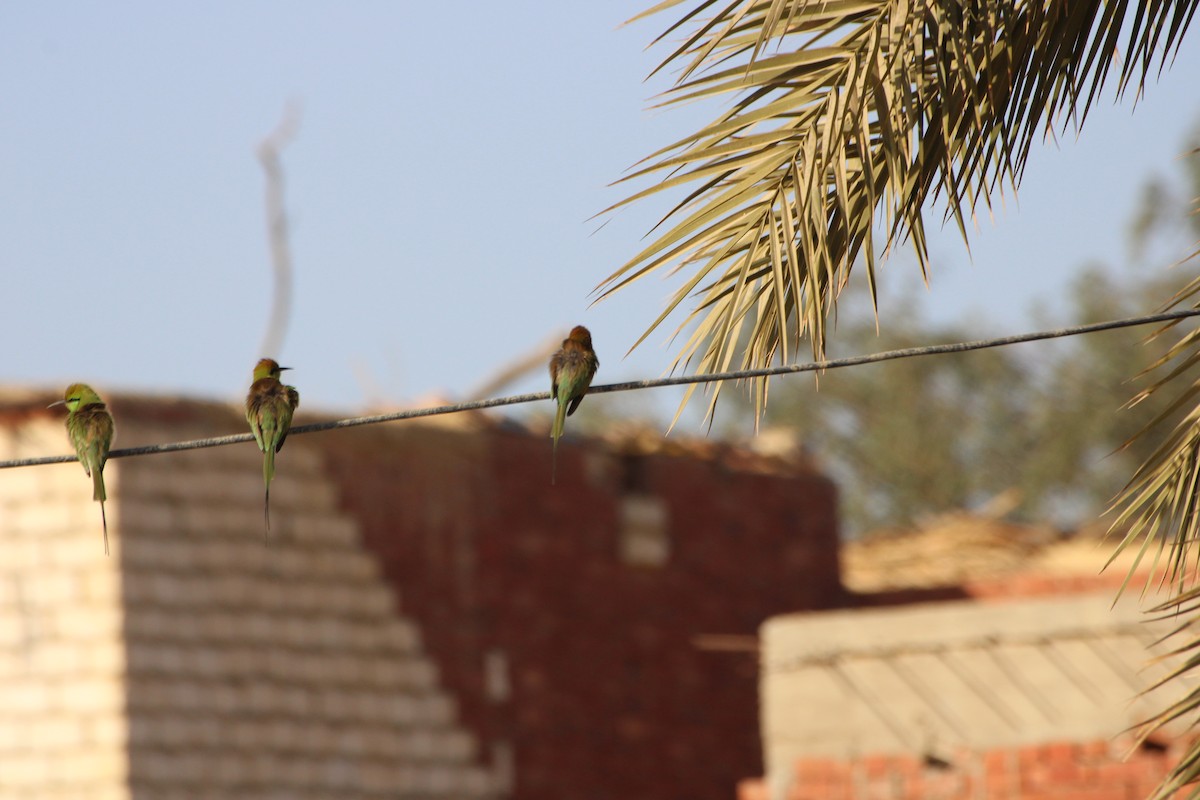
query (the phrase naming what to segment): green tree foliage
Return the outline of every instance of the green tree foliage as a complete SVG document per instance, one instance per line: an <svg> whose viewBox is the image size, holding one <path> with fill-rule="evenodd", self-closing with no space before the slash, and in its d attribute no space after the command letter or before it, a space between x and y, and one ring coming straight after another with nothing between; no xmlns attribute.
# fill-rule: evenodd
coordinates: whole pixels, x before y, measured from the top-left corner
<svg viewBox="0 0 1200 800"><path fill-rule="evenodd" d="M839 482L847 530L854 533L882 525L906 522L938 510L968 507L994 492L996 472L1006 472L1011 455L1022 452L1026 433L1012 423L1021 416L1022 396L1032 382L1012 353L991 349L956 357L915 358L828 372L815 379L801 378L773 387L765 420L768 424L795 427L805 445ZM961 328L932 326L918 317L915 304L892 316L902 322L888 325L879 337L870 317L839 326L833 349L839 356L977 338ZM977 464L995 465L995 469L977 470ZM1014 435L997 435L1005 427Z"/></svg>
<svg viewBox="0 0 1200 800"><path fill-rule="evenodd" d="M1057 342L902 360L828 372L815 380L801 378L774 386L765 418L769 425L795 428L808 450L839 480L846 528L852 535L886 525L903 524L937 512L974 507L1009 489L1018 490L1017 516L1071 526L1094 522L1153 447L1149 439L1139 438L1122 447L1169 403L1165 396L1155 396L1133 408L1123 408L1137 390L1130 378L1167 350L1167 341L1145 342L1146 330L1122 329ZM1141 313L1178 289L1178 276L1161 270L1151 277L1144 268L1119 271L1095 265L1080 272L1071 289L1070 325L1097 322ZM989 333L970 323L934 325L921 317L918 303L893 303L878 335L869 309L840 324L830 348L838 356L981 338ZM744 403L739 419L753 413Z"/></svg>
<svg viewBox="0 0 1200 800"><path fill-rule="evenodd" d="M846 529L853 535L878 527L910 523L937 512L970 508L1011 489L1018 493L1017 517L1072 527L1096 522L1137 468L1157 449L1154 437L1136 435L1164 412L1169 423L1179 423L1183 411L1167 412L1173 397L1157 391L1130 408L1129 401L1150 383L1145 368L1167 355L1173 340L1130 328L1026 346L896 361L826 373L815 382L801 379L774 387L766 417L769 424L795 428L810 451L840 480ZM1068 324L1085 324L1143 314L1183 288L1189 273L1163 268L1162 252L1180 252L1200 234L1200 217L1192 212L1200 190L1200 158L1181 159L1179 175L1149 177L1130 225L1130 260L1123 264L1094 264L1081 269L1067 293ZM847 317L830 343L837 356L980 338L997 332L981 330L976 321L936 326L922 317L919 303L890 297L879 332L868 304L842 304ZM1186 146L1192 151L1200 141L1200 124ZM743 402L741 419L752 412Z"/></svg>

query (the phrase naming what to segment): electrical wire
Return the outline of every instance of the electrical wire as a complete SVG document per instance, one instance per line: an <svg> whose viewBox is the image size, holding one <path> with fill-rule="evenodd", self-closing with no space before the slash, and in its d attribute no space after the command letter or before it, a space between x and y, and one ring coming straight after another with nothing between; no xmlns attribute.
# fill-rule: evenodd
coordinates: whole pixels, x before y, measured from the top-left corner
<svg viewBox="0 0 1200 800"><path fill-rule="evenodd" d="M850 367L906 358L964 352L1164 322L1170 322L1200 315L1200 309L1187 309L1149 315L981 340L914 347L824 361L718 373L696 374L592 386L587 394L597 394L775 376ZM289 436L403 420L514 405L551 399L549 391L502 397L294 426L289 430ZM253 434L248 433L131 448L114 449L109 454L109 459L206 448L253 441ZM77 461L76 455L60 455L0 461L1 469Z"/></svg>

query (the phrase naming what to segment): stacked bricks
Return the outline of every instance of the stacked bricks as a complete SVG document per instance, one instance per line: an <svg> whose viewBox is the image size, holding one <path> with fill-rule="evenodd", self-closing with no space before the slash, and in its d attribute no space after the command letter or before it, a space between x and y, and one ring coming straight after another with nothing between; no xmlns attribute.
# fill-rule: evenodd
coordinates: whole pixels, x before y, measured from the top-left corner
<svg viewBox="0 0 1200 800"><path fill-rule="evenodd" d="M674 452L626 452L620 444L567 438L559 446L557 483L552 486L549 438L468 418L446 425L409 423L327 437L322 444L348 513L362 521L366 545L381 557L385 575L397 589L404 613L418 620L469 725L500 763L510 763L512 793L523 800L654 797L726 800L744 775L762 773L755 636L764 619L782 612L839 605L835 488L826 478L800 465L790 469L743 462L744 454L678 444ZM706 634L727 634L728 649L705 649Z"/></svg>
<svg viewBox="0 0 1200 800"><path fill-rule="evenodd" d="M0 478L0 800L44 800L87 797L96 800L128 799L124 677L126 655L120 636L123 621L119 562L104 556L100 509L91 499L91 482L76 462L29 469L8 470ZM0 458L19 458L64 453L68 448L62 423L41 410L38 415L24 414L0 429ZM109 478L110 493L120 482L115 474Z"/></svg>
<svg viewBox="0 0 1200 800"><path fill-rule="evenodd" d="M107 467L112 557L104 557L97 509L78 463L10 470L0 476L0 538L8 549L0 570L0 758L0 798L349 798L653 797L728 798L740 777L761 772L754 635L763 620L781 612L839 606L835 491L827 479L804 467L782 468L714 448L644 453L568 438L560 448L558 486L550 486L550 448L546 437L462 416L450 427L415 422L291 438L277 461L270 543L263 542L261 457L251 444L113 460ZM111 397L120 448L239 432L245 427L236 408L194 402ZM45 410L49 396L0 403L0 457L67 452L61 417ZM711 633L734 646L706 650Z"/></svg>
<svg viewBox="0 0 1200 800"><path fill-rule="evenodd" d="M279 456L269 542L264 540L262 461L252 444L109 461L111 558L104 557L97 509L79 464L14 470L0 481L4 509L32 508L0 521L5 545L32 541L37 558L8 559L0 597L29 605L12 587L32 586L68 605L32 625L18 617L1 643L5 661L24 671L0 688L0 798L348 798L484 798L496 796L495 780L479 762L477 740L457 723L456 703L442 686L413 621L397 615L394 591L382 580L378 561L362 549L357 523L337 509L337 490L323 475L320 453L296 436ZM112 404L122 447L240 431L238 415L225 407L120 398ZM28 455L64 451L61 423L33 420L8 431ZM81 653L64 664L42 656L52 632Z"/></svg>
<svg viewBox="0 0 1200 800"><path fill-rule="evenodd" d="M982 600L1077 595L1103 590L1111 590L1115 595L1128 578L1127 570L1120 564L1096 574L1074 575L1060 575L1040 573L1019 574L996 580L971 582L965 583L962 588L966 595ZM1147 571L1141 570L1129 582L1130 588L1143 586L1149 577ZM1096 555L1096 565L1103 565L1110 552L1098 548Z"/></svg>
<svg viewBox="0 0 1200 800"><path fill-rule="evenodd" d="M855 759L805 758L795 762L790 784L774 794L766 782L760 779L742 781L736 794L738 800L968 800L1143 800L1150 795L1183 753L1186 742L1174 742L1170 747L1150 746L1136 747L1126 736L1118 740L1077 743L1062 742L992 750L980 753L960 752L947 759L920 760L908 755L871 755Z"/></svg>

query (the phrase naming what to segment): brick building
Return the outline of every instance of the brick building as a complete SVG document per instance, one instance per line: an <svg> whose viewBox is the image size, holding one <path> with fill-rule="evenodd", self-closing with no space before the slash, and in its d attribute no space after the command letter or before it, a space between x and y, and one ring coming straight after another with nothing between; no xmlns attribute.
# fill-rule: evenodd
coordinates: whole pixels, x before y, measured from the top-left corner
<svg viewBox="0 0 1200 800"><path fill-rule="evenodd" d="M705 635L751 636L771 614L841 604L833 486L805 465L710 445L647 451L632 439L607 443L566 440L560 448L557 486L549 486L550 450L545 438L480 416L460 416L445 424L410 422L292 438L280 456L272 496L272 542L263 543L261 458L251 444L113 460L107 467L112 557L104 557L97 508L77 463L0 472L0 800L50 798L489 798L730 797L737 780L761 770L755 655L700 648ZM121 448L242 431L244 423L236 407L118 395L111 399ZM0 459L66 452L61 416L47 410L48 394L11 394L0 403Z"/></svg>
<svg viewBox="0 0 1200 800"><path fill-rule="evenodd" d="M847 609L772 618L761 630L761 719L766 777L741 784L740 800L917 800L925 798L1140 800L1150 794L1191 740L1187 720L1179 720L1139 746L1131 729L1197 686L1197 677L1186 673L1165 686L1150 690L1177 663L1166 655L1175 642L1163 640L1179 623L1147 618L1141 609L1152 602L1132 587L1113 605L1130 560L1097 575L1109 552L1099 540L986 520L950 518L921 531L852 544L844 551Z"/></svg>

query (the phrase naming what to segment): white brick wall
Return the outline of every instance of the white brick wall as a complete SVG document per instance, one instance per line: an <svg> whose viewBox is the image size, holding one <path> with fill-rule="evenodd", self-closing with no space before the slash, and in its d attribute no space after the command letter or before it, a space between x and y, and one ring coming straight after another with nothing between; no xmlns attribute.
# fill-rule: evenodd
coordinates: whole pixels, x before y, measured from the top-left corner
<svg viewBox="0 0 1200 800"><path fill-rule="evenodd" d="M47 800L54 798L128 798L124 672L125 654L119 638L122 622L119 559L104 556L100 509L91 499L91 482L76 462L42 467L8 470L0 475L0 578L0 799ZM62 420L46 417L0 435L0 459L69 452ZM118 468L114 461L105 472L109 493L119 490Z"/></svg>
<svg viewBox="0 0 1200 800"><path fill-rule="evenodd" d="M272 492L272 532L264 543L261 457L251 444L110 461L106 471L112 557L104 557L99 512L86 477L76 463L0 472L0 726L0 800L198 798L496 798L496 781L480 760L475 740L456 724L456 703L439 688L438 670L422 651L419 630L403 617L375 559L361 549L358 525L338 510L336 486L323 475L319 454L294 438L279 456ZM68 452L61 419L48 417L0 429L0 458ZM220 433L200 425L176 427L119 417L122 443L184 440Z"/></svg>

